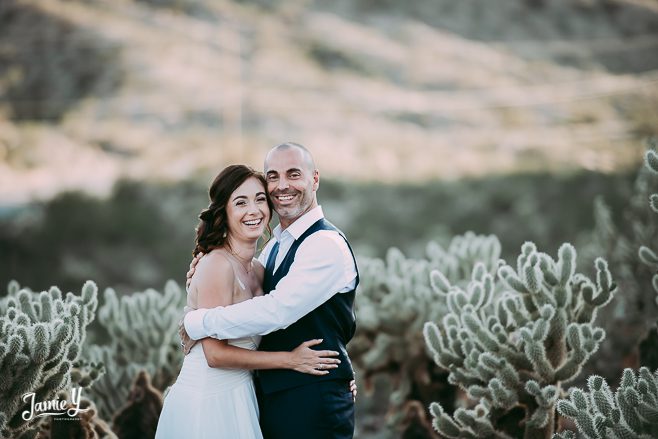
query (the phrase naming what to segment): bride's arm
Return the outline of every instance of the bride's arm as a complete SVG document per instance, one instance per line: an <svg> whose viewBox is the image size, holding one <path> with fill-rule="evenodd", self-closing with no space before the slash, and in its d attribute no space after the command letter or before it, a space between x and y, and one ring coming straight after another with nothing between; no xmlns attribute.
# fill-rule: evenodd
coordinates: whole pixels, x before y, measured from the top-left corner
<svg viewBox="0 0 658 439"><path fill-rule="evenodd" d="M305 342L291 352L270 352L245 349L227 344L224 340L218 340L210 338L202 339L202 344L208 365L215 368L229 368L254 370L259 369L291 369L301 372L316 375L324 375L329 373L331 369L337 368L340 360L330 357L339 355L333 351L315 351L309 347L321 343L323 340L312 340Z"/></svg>
<svg viewBox="0 0 658 439"><path fill-rule="evenodd" d="M319 344L323 340L312 340L305 342L291 352L275 352L255 351L230 345L224 340L218 340L211 338L201 340L207 363L211 367L246 369L292 369L300 372L318 375L325 375L332 369L336 368L340 360L333 358L339 354L334 351L316 351L309 347ZM235 280L234 273L229 261L219 253L213 253L206 256L198 265L196 275L196 284L198 295L198 306L210 308L218 306L226 306L231 304Z"/></svg>

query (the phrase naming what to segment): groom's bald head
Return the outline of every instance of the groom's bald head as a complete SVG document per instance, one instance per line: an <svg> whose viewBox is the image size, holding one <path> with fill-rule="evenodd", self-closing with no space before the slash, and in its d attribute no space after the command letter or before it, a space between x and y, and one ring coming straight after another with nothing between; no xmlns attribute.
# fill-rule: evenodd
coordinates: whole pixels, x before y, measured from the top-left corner
<svg viewBox="0 0 658 439"><path fill-rule="evenodd" d="M268 161L272 154L276 152L291 149L298 149L301 153L303 162L309 172L312 172L316 170L314 160L310 152L307 148L300 144L293 142L285 142L274 147L268 152L265 158L264 165L264 169L266 173L268 169Z"/></svg>

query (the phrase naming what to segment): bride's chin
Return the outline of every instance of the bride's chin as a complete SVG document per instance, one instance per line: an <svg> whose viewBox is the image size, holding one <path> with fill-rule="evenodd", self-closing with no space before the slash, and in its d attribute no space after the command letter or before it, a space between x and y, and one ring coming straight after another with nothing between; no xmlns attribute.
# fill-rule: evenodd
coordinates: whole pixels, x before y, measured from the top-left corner
<svg viewBox="0 0 658 439"><path fill-rule="evenodd" d="M248 231L250 232L246 234L247 237L251 239L257 239L261 237L264 233L264 228L263 230L253 231Z"/></svg>

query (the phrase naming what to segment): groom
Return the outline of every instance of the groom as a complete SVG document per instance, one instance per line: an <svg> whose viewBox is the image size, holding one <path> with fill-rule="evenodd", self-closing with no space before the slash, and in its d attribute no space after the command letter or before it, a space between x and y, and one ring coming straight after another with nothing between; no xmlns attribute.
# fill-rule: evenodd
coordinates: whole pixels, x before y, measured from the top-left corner
<svg viewBox="0 0 658 439"><path fill-rule="evenodd" d="M359 279L355 257L344 235L325 219L317 200L319 175L310 152L304 146L294 143L284 143L271 149L264 160L267 189L281 222L273 231L274 237L258 258L265 267L264 295L235 305L192 311L185 316L184 325L189 336L196 340L209 336L221 339L232 339L259 334L264 335L258 349L266 351L290 351L306 340L324 339L317 348L338 351L341 362L338 368L320 376L279 369L258 371L256 382L260 411L261 428L265 439L316 438L352 438L354 430L354 400L348 384L354 375L346 347L355 332L354 298Z"/></svg>

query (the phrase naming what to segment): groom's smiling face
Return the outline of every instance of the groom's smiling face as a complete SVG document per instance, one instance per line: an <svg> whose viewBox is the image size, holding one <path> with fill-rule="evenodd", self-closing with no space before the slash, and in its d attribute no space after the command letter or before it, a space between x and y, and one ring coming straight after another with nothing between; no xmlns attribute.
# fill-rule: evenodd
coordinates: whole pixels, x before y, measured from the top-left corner
<svg viewBox="0 0 658 439"><path fill-rule="evenodd" d="M286 147L276 148L269 153L265 162L265 171L269 194L273 202L275 210L279 216L281 225L284 229L305 213L317 206L316 193L319 183L319 172L313 168L312 162L305 152L297 147Z"/></svg>

